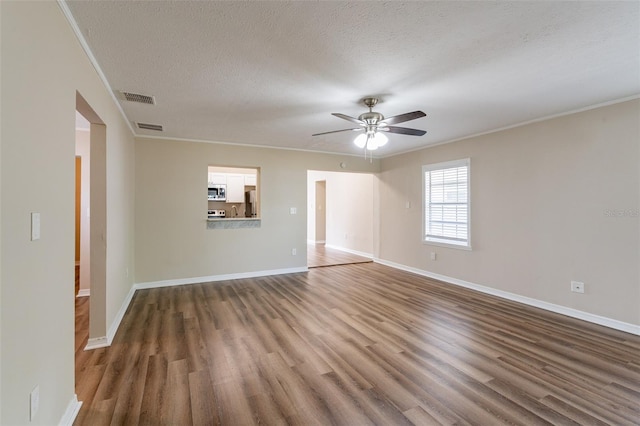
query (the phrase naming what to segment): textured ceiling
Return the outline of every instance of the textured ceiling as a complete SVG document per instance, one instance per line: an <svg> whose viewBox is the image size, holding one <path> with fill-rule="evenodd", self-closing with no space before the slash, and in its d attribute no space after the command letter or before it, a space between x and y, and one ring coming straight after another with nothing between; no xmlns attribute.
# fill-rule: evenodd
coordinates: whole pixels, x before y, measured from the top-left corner
<svg viewBox="0 0 640 426"><path fill-rule="evenodd" d="M429 131L424 137L390 134L390 142L375 155L386 156L640 94L640 2L374 2L86 1L66 1L76 23L115 94L122 90L155 96L156 105L145 105L119 100L129 121L164 125L164 133L135 129L136 134L356 154L362 153L351 143L355 135L349 132L313 137L313 133L352 127L350 123L330 115L334 111L356 117L367 109L360 102L366 95L380 95L381 103L374 109L388 117L415 110L423 110L428 116L400 125Z"/></svg>

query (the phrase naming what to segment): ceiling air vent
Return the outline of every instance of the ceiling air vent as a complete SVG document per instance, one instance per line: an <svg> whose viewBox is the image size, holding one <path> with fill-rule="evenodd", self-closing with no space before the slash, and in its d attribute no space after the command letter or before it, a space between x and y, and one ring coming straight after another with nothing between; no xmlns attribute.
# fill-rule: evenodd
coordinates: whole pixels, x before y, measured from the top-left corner
<svg viewBox="0 0 640 426"><path fill-rule="evenodd" d="M163 126L161 125L144 123L136 122L137 127L140 129L152 130L157 131L163 131Z"/></svg>
<svg viewBox="0 0 640 426"><path fill-rule="evenodd" d="M121 91L122 96L123 95L124 99L128 101L142 103L146 104L155 105L155 98L152 96L134 93L129 92Z"/></svg>

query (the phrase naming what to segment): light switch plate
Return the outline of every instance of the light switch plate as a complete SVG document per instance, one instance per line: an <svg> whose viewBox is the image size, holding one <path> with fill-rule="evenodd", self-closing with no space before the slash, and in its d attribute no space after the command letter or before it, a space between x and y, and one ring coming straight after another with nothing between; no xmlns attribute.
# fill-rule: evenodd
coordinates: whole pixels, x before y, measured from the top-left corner
<svg viewBox="0 0 640 426"><path fill-rule="evenodd" d="M39 407L39 386L36 386L32 391L30 394L30 416L29 414L30 422L34 420L37 414Z"/></svg>
<svg viewBox="0 0 640 426"><path fill-rule="evenodd" d="M297 208L295 207L291 207L290 210L290 214L293 215L297 214Z"/></svg>
<svg viewBox="0 0 640 426"><path fill-rule="evenodd" d="M40 238L40 213L31 212L31 241L39 240Z"/></svg>

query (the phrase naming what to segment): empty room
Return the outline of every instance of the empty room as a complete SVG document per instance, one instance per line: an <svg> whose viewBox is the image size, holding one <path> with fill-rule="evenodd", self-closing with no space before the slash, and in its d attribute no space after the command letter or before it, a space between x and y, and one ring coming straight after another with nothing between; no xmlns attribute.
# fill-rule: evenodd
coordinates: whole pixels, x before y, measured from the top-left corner
<svg viewBox="0 0 640 426"><path fill-rule="evenodd" d="M454 425L638 425L640 417L640 1L513 2L388 1L5 1L0 4L0 425Z"/></svg>

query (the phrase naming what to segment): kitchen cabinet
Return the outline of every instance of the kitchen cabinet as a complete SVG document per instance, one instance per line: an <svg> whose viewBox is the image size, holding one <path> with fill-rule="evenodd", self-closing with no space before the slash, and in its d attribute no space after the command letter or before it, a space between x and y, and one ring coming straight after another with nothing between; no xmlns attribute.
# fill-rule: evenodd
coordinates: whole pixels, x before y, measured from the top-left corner
<svg viewBox="0 0 640 426"><path fill-rule="evenodd" d="M245 199L244 193L245 177L244 175L239 175L229 174L226 175L227 195L227 203L244 203Z"/></svg>
<svg viewBox="0 0 640 426"><path fill-rule="evenodd" d="M217 173L208 173L208 182L210 186L212 185L227 184L227 177L225 174Z"/></svg>
<svg viewBox="0 0 640 426"><path fill-rule="evenodd" d="M256 186L257 184L257 176L255 175L244 175L244 185L247 186Z"/></svg>

